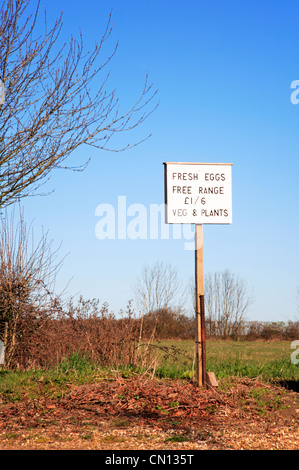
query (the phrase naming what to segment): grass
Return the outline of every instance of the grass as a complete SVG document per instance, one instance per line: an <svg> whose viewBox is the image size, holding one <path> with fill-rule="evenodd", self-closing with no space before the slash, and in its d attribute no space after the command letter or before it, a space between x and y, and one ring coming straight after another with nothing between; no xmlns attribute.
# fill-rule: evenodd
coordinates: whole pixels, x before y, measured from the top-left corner
<svg viewBox="0 0 299 470"><path fill-rule="evenodd" d="M299 365L291 363L291 355L293 351L291 348L291 342L285 341L280 341L264 342L260 341L254 342L240 342L230 341L212 340L206 342L206 364L207 370L215 373L216 377L221 378L231 376L244 377L261 377L265 379L270 379L299 380ZM182 377L191 378L194 374L195 368L194 341L169 341L171 340L157 343L161 349L160 356L160 364L155 373L160 377L165 377L178 378ZM168 347L170 351L174 351L174 347L178 350L175 358L175 354L167 355L165 352Z"/></svg>
<svg viewBox="0 0 299 470"><path fill-rule="evenodd" d="M181 435L174 435L169 438L165 439L165 442L175 442L173 443L181 442L185 442L191 440L189 439L188 438Z"/></svg>
<svg viewBox="0 0 299 470"><path fill-rule="evenodd" d="M261 377L265 379L270 379L299 380L299 367L291 362L291 354L293 351L290 347L291 343L287 341L257 342L231 342L210 342L207 346L207 365L219 378L232 375L236 376Z"/></svg>
<svg viewBox="0 0 299 470"><path fill-rule="evenodd" d="M94 382L105 376L106 371L102 369L98 369L83 356L75 354L61 363L59 367L47 370L10 371L4 369L0 370L0 396L4 402L16 402L22 400L23 398L38 399L41 395L45 398L61 398L69 389L69 384L79 385Z"/></svg>
<svg viewBox="0 0 299 470"><path fill-rule="evenodd" d="M112 378L117 374L125 378L138 375L145 371L132 366L105 369L89 362L87 358L75 353L56 368L47 370L11 371L0 370L0 398L5 402L19 401L24 398L37 399L41 396L46 399L63 397L69 390L70 385L81 385L85 383L93 383L103 379ZM211 340L206 343L207 370L215 373L217 379L233 377L258 377L262 379L277 380L299 380L299 364L292 364L291 359L292 350L291 343L286 341L261 342L247 342L217 341ZM192 378L195 372L194 341L170 341L156 342L154 352L157 356L155 369L150 372L159 378Z"/></svg>

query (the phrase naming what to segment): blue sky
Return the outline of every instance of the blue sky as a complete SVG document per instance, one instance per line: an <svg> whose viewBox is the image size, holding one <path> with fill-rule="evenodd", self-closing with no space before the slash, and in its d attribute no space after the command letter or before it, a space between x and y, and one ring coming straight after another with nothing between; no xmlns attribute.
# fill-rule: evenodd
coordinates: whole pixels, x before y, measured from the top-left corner
<svg viewBox="0 0 299 470"><path fill-rule="evenodd" d="M194 271L194 251L184 249L185 240L163 239L97 239L95 229L99 218L95 214L97 206L110 203L117 211L118 196L126 196L127 206L138 203L149 210L150 205L164 203L163 162L233 162L233 224L204 226L204 273L228 269L247 282L249 289L253 289L254 302L247 316L250 320L273 321L298 320L296 293L299 285L298 252L299 217L298 208L299 162L298 156L299 106L291 103L291 82L299 78L299 6L297 1L258 0L226 1L128 0L44 1L51 22L63 11L64 24L62 40L82 32L86 46L90 48L103 32L109 13L113 7L113 31L106 50L112 50L115 41L119 41L118 51L110 64L111 74L110 86L117 87L120 102L124 109L134 103L143 86L146 72L158 92L159 107L130 138L130 143L151 133L152 137L141 145L122 153L105 152L85 146L80 148L73 157L76 164L92 156L91 163L83 173L56 170L45 189L56 191L46 196L24 199L22 203L27 221L32 221L37 233L42 226L57 246L61 243L60 254L67 255L57 281L58 291L70 281L67 292L109 303L111 309L117 312L134 298L132 287L144 264L151 264L158 260L171 263L177 268L183 289L191 284ZM127 140L114 140L116 148Z"/></svg>

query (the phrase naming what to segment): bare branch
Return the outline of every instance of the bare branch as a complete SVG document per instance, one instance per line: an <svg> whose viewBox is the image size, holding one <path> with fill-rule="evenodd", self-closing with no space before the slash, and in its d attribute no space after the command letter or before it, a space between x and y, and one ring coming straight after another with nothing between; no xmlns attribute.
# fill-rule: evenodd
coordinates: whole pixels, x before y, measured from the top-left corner
<svg viewBox="0 0 299 470"><path fill-rule="evenodd" d="M120 148L111 145L114 136L124 132L129 132L139 127L158 106L153 103L156 94L146 76L144 85L135 103L127 111L121 112L116 90L108 88L110 72L106 70L117 50L117 43L105 57L104 50L112 30L110 13L104 32L92 51L85 52L82 35L77 39L71 37L69 43L59 46L59 38L62 26L61 15L52 27L48 29L46 15L44 33L35 38L35 27L38 20L39 0L34 13L28 14L30 0L4 0L0 12L0 76L5 88L5 99L0 108L0 207L4 207L23 197L34 194L43 182L48 179L53 168L74 168L64 163L74 150L83 144L99 149L119 152L137 145L147 139L148 136Z"/></svg>

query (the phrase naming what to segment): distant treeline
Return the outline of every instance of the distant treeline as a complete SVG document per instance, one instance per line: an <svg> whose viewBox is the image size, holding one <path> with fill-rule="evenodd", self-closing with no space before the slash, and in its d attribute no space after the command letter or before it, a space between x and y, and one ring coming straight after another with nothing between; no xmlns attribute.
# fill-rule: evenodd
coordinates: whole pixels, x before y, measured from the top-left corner
<svg viewBox="0 0 299 470"><path fill-rule="evenodd" d="M271 340L275 339L284 340L292 340L299 339L299 321L277 322L253 321L241 321L235 324L231 323L228 329L224 321L216 322L206 318L205 321L205 329L206 337L211 339L215 338L220 339L245 340L251 341L256 340ZM192 339L195 337L196 325L195 316L188 316L184 314L176 312L170 309L166 310L163 309L156 312L146 314L143 319L143 333L145 337L149 337L155 330L155 339Z"/></svg>

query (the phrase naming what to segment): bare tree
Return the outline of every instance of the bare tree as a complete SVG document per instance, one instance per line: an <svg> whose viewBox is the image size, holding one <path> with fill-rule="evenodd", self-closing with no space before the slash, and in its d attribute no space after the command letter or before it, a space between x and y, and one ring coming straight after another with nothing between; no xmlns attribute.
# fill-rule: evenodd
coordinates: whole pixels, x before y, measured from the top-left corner
<svg viewBox="0 0 299 470"><path fill-rule="evenodd" d="M162 309L166 309L172 306L178 298L179 286L177 270L169 263L165 263L157 261L151 266L147 265L143 266L141 274L134 288L136 298L137 308L145 313L154 312Z"/></svg>
<svg viewBox="0 0 299 470"><path fill-rule="evenodd" d="M125 111L120 111L116 90L109 91L108 84L109 74L106 70L117 49L117 44L113 47L111 52L102 57L104 46L110 36L112 28L110 15L104 33L91 52L85 52L82 35L77 39L71 37L68 44L59 45L59 37L62 27L61 15L52 27L48 28L45 12L43 35L35 35L39 14L40 0L32 12L32 0L3 0L0 12L0 77L2 85L0 111L0 207L4 207L23 197L33 194L49 177L53 168L61 168L63 163L76 148L84 143L102 150L121 151L139 143L128 144L118 149L110 145L112 137L120 133L131 131L143 122L156 106L149 105L156 93L146 77L144 85L135 103ZM76 169L83 169L85 164Z"/></svg>
<svg viewBox="0 0 299 470"><path fill-rule="evenodd" d="M238 333L247 312L252 302L252 294L249 292L245 281L237 277L228 270L206 275L204 285L205 301L206 321L208 333L212 335L219 335L227 337Z"/></svg>

